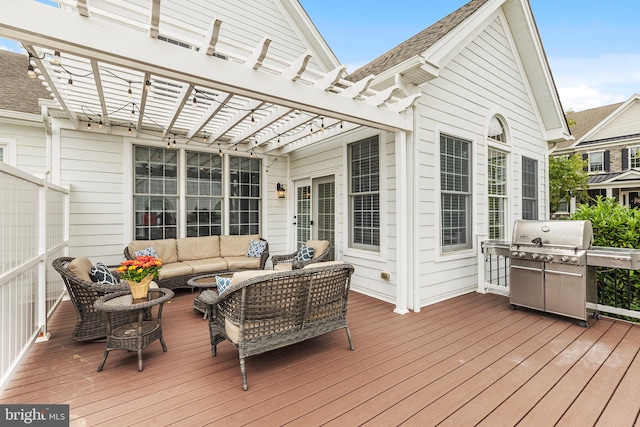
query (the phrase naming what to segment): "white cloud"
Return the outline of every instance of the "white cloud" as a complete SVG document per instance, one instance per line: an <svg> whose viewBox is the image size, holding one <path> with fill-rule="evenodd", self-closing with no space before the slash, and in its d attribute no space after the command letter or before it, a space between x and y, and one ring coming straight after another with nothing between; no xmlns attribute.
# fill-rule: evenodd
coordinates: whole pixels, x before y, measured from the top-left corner
<svg viewBox="0 0 640 427"><path fill-rule="evenodd" d="M578 111L624 101L636 93L640 93L640 55L634 54L606 54L592 58L550 58L550 63L556 84L564 109Z"/></svg>
<svg viewBox="0 0 640 427"><path fill-rule="evenodd" d="M26 53L25 49L17 42L13 41L14 40L0 38L0 50L4 50L19 53Z"/></svg>

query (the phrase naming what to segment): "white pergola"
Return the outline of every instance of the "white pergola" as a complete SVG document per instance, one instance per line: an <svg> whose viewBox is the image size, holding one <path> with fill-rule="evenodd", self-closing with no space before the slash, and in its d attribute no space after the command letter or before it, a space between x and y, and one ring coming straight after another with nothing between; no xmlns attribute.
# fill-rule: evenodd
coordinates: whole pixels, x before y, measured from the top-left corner
<svg viewBox="0 0 640 427"><path fill-rule="evenodd" d="M32 56L31 61L37 75L53 94L53 101L47 105L49 115L69 119L75 129L103 127L106 132L125 130L135 135L151 135L175 142L275 155L281 155L362 125L390 131L412 131L412 118L406 111L420 95L406 93L402 86L396 85L382 91L371 90L374 75L354 83L345 79L347 67L339 66L328 72L319 72L309 51L289 61L279 50L272 48L272 41L266 34L257 45L241 45L225 32L225 23L214 16L188 22L163 14L160 0L130 2L122 0L101 0L90 3L86 0L59 0L60 9L33 1L20 1L3 8L0 18L0 35L20 42Z"/></svg>

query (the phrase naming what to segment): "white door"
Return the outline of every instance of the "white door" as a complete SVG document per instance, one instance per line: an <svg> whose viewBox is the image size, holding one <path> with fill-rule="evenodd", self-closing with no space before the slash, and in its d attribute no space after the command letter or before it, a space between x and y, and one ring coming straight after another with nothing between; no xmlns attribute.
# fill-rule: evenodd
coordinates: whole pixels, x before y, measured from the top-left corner
<svg viewBox="0 0 640 427"><path fill-rule="evenodd" d="M310 240L328 240L332 245L332 251L329 258L334 260L335 232L335 179L333 175L325 177L299 180L295 182L295 208L294 217L296 249Z"/></svg>

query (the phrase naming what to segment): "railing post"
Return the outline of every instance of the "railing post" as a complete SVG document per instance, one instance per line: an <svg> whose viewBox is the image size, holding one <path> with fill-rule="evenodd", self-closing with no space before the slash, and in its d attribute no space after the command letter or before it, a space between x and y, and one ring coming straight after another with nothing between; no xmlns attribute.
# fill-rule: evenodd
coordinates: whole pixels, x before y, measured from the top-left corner
<svg viewBox="0 0 640 427"><path fill-rule="evenodd" d="M489 237L485 234L477 234L477 251L478 249L477 261L478 275L477 273L478 281L477 292L485 294L487 293L486 288L486 279L485 275L486 271L484 259L484 255L482 249L482 241L486 240Z"/></svg>
<svg viewBox="0 0 640 427"><path fill-rule="evenodd" d="M37 300L38 322L41 329L40 333L36 341L47 341L50 337L47 328L47 303L46 299L47 291L46 271L47 255L47 199L48 183L46 177L42 180L42 184L39 188L38 205L38 252L40 259L38 266L38 295Z"/></svg>

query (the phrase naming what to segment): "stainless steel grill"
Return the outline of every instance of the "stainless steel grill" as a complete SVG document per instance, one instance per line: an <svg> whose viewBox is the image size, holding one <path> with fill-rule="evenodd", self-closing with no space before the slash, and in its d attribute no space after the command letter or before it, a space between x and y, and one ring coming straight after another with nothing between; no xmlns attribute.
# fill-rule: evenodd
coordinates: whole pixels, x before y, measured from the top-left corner
<svg viewBox="0 0 640 427"><path fill-rule="evenodd" d="M596 280L594 267L588 265L588 252L593 240L593 229L590 221L570 221L564 220L546 221L519 220L515 222L509 256L511 260L510 273L510 302L513 309L520 306L557 314L578 319L581 326L587 326L587 301L596 303Z"/></svg>

